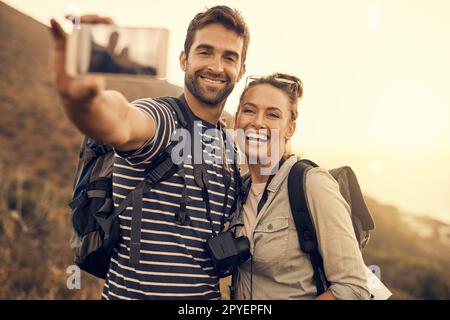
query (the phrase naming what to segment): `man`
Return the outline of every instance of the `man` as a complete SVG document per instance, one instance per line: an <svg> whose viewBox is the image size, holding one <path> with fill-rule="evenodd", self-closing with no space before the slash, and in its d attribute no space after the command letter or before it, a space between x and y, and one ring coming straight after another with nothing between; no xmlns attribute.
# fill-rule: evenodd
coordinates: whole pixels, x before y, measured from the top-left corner
<svg viewBox="0 0 450 320"><path fill-rule="evenodd" d="M213 163L207 163L207 202L204 191L194 179L193 165L184 165L185 173L183 178L178 172L143 194L142 223L140 249L140 263L136 265L130 263L130 243L131 207L119 215L121 238L112 256L102 295L103 299L172 299L220 299L219 284L211 259L205 247L206 240L222 229L224 217L228 216L235 198L236 186L233 178L228 189L225 183L223 166ZM113 194L115 207L143 177L145 169L159 153L169 145L171 136L176 127L174 112L165 105L149 98L129 103L118 91L104 90L102 81L94 77L70 78L64 70L65 36L59 24L53 18L51 22L55 45L55 64L56 84L69 119L85 134L93 139L111 144L116 150L113 173ZM188 27L184 50L180 55L180 65L185 74L184 94L181 98L193 118L199 122L200 134L192 139L202 139L202 144L208 146L208 142L203 141L203 136L215 141L220 138L203 134L206 130L216 128L227 98L245 72L245 61L249 38L249 33L245 22L238 12L225 6L217 6L195 16ZM181 224L176 221L183 191L188 199L186 206L189 223Z"/></svg>

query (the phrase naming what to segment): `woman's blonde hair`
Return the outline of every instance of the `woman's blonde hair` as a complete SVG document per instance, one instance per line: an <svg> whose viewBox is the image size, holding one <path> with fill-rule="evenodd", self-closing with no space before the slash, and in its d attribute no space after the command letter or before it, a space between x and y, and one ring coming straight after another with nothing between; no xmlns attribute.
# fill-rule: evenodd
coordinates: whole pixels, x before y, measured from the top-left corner
<svg viewBox="0 0 450 320"><path fill-rule="evenodd" d="M290 110L291 114L291 120L294 121L298 118L298 104L303 95L303 85L302 81L298 78L292 75L281 73L275 73L270 75L260 77L258 76L248 76L245 88L240 97L238 113L241 106L245 95L248 89L256 85L263 84L269 84L284 91L287 95L291 104Z"/></svg>

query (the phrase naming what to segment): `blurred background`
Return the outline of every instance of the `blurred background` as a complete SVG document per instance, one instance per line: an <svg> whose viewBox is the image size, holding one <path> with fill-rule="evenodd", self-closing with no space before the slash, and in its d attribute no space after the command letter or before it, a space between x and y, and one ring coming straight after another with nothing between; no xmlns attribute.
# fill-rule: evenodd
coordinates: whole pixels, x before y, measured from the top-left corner
<svg viewBox="0 0 450 320"><path fill-rule="evenodd" d="M73 264L73 254L69 246L70 228L68 203L70 199L81 136L64 115L51 79L50 57L51 39L48 27L51 16L63 22L64 15L94 13L111 17L121 26L167 28L170 32L166 80L125 81L111 77L107 78L107 87L121 91L129 99L165 95L176 95L181 92L184 76L178 62L188 24L195 14L219 3L240 9L250 28L251 38L247 60L247 76L278 71L292 73L304 81L304 98L301 103L296 133L292 142L291 150L328 168L349 164L357 174L377 227L364 253L366 264L380 266L382 280L393 293L392 299L450 299L450 93L450 2L443 0L371 0L265 1L115 1L83 1L7 0L0 4L0 299L100 299L102 282L84 273L81 279L81 289L68 289L66 269ZM233 116L245 82L241 80L227 102L226 111Z"/></svg>

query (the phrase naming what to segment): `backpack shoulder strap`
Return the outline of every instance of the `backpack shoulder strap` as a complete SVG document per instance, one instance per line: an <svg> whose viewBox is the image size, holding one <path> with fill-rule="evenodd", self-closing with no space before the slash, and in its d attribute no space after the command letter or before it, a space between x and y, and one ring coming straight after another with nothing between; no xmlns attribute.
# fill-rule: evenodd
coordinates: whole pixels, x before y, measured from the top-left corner
<svg viewBox="0 0 450 320"><path fill-rule="evenodd" d="M309 211L305 189L305 180L306 174L311 168L319 166L312 161L304 159L296 162L291 169L288 178L288 190L291 209L293 217L296 227L300 245L303 252L309 255L314 272L314 279L317 290L317 296L325 292L327 282L323 268L323 261L318 249L318 243L314 226Z"/></svg>
<svg viewBox="0 0 450 320"><path fill-rule="evenodd" d="M177 98L173 97L168 97L170 96L157 98L155 100L163 103L170 106L175 113L178 122L181 127L191 130L193 122L192 116L188 113L190 112L186 109L188 107L183 94Z"/></svg>
<svg viewBox="0 0 450 320"><path fill-rule="evenodd" d="M132 211L130 243L130 264L134 266L139 264L140 260L140 250L142 219L142 208L143 194L145 190L159 182L165 180L178 171L178 166L174 164L171 158L171 152L173 148L173 142L159 155L158 155L146 169L145 174L145 179L133 190L126 197L115 210L112 216L116 216L122 212L128 205L132 204ZM177 127L181 127L189 129L192 127L192 121L189 121L189 113L182 101L179 99L171 97L155 98L155 100L169 106L175 113L178 124ZM185 191L184 187L183 192L182 202L186 202ZM186 210L180 207L181 212Z"/></svg>
<svg viewBox="0 0 450 320"><path fill-rule="evenodd" d="M251 177L249 173L248 172L243 176L242 177L241 188L240 192L241 198L241 203L245 203L251 187Z"/></svg>
<svg viewBox="0 0 450 320"><path fill-rule="evenodd" d="M194 130L194 118L193 118L186 101L183 94L177 98L171 97L167 97L159 98L159 100L168 103L176 113L178 120L179 126L188 130L191 135L191 137L195 135ZM191 154L193 162L193 171L194 179L196 183L200 188L205 189L206 184L207 186L206 170L203 166L203 164L197 165L194 160L194 143L191 143Z"/></svg>
<svg viewBox="0 0 450 320"><path fill-rule="evenodd" d="M166 179L172 175L179 168L171 161L171 152L173 148L172 142L157 158L152 161L152 162L146 170L146 176L149 182L153 183L153 184ZM175 113L177 121L181 127L185 128L189 128L191 125L189 120L189 116L188 112L180 99L181 98L167 97L162 97L160 98L155 98L156 101L163 103L171 108Z"/></svg>
<svg viewBox="0 0 450 320"><path fill-rule="evenodd" d="M317 249L317 239L315 233L315 229L311 219L307 203L305 188L305 181L306 173L312 168L317 166L303 160L295 162L289 173L288 180L288 187L289 199L294 220L300 238L304 238L300 243L303 252L309 253Z"/></svg>

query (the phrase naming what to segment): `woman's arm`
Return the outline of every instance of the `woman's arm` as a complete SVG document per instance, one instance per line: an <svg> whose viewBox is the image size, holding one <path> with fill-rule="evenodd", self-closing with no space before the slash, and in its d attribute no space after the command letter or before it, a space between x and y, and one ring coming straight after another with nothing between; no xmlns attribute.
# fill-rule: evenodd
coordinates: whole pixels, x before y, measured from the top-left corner
<svg viewBox="0 0 450 320"><path fill-rule="evenodd" d="M326 291L322 294L316 297L315 300L337 300L334 296L331 291L328 290Z"/></svg>
<svg viewBox="0 0 450 320"><path fill-rule="evenodd" d="M322 168L313 168L307 173L306 182L306 189L309 208L316 230L319 249L324 265L324 269L327 279L331 284L327 291L322 298L331 297L330 295L337 299L370 299L370 294L368 288L366 269L354 232L350 214L350 208L340 193L338 184L327 170Z"/></svg>

